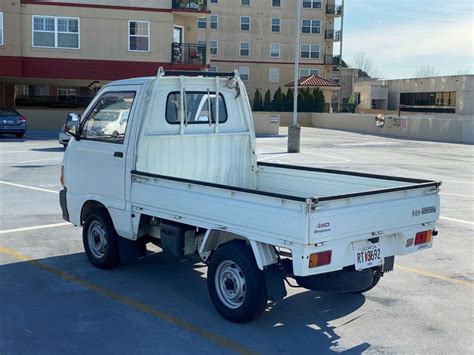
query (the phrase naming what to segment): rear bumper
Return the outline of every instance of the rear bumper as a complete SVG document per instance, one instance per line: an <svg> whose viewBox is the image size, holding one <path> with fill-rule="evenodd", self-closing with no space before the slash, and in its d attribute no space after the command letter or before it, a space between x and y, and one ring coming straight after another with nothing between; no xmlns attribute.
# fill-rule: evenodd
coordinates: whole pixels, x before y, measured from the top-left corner
<svg viewBox="0 0 474 355"><path fill-rule="evenodd" d="M356 236L342 239L338 239L321 243L317 246L313 245L308 245L299 250L295 248L292 249L293 271L295 276L308 276L328 273L338 271L344 268L355 264L355 252L357 248L370 245L374 242L379 244L385 258L393 256L410 254L422 250L432 248L433 239L432 237L429 243L417 245L413 243L416 233L427 230L435 230L436 226L434 222L428 223L423 226L413 226L385 232L376 237L372 235L362 236ZM332 253L330 264L316 267L310 268L308 264L311 254L329 251Z"/></svg>
<svg viewBox="0 0 474 355"><path fill-rule="evenodd" d="M59 134L58 139L60 144L68 144L68 143L70 139L72 137L64 132L59 132Z"/></svg>
<svg viewBox="0 0 474 355"><path fill-rule="evenodd" d="M0 133L25 133L26 131L26 125L14 126L6 126L0 125Z"/></svg>
<svg viewBox="0 0 474 355"><path fill-rule="evenodd" d="M62 211L62 215L63 219L69 222L69 215L67 207L67 199L66 201L67 188L65 188L59 192L59 198L60 206Z"/></svg>

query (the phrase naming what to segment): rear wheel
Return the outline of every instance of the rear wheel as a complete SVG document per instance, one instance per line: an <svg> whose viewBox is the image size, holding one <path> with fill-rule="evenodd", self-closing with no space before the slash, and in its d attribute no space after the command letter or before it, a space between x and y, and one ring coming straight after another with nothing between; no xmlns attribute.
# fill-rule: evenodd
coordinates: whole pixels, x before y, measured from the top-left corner
<svg viewBox="0 0 474 355"><path fill-rule="evenodd" d="M95 266L102 269L109 269L118 265L120 261L118 243L118 237L110 217L106 211L102 209L95 209L91 213L85 220L83 227L83 244L88 260Z"/></svg>
<svg viewBox="0 0 474 355"><path fill-rule="evenodd" d="M251 321L255 319L264 311L268 298L263 271L258 268L251 248L241 241L236 241L225 244L218 248L211 257L208 272L207 281L210 297L217 311L225 318L230 321L237 323L243 323Z"/></svg>

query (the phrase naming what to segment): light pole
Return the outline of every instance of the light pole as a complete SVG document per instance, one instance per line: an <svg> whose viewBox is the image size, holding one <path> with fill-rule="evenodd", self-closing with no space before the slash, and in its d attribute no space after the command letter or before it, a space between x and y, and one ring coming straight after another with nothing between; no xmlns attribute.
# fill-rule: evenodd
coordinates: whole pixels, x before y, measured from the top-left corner
<svg viewBox="0 0 474 355"><path fill-rule="evenodd" d="M300 133L301 129L297 121L297 107L298 91L299 69L299 60L300 38L301 7L301 0L296 0L296 12L295 35L295 50L294 57L295 55L294 76L294 97L293 114L292 125L288 129L288 153L296 153L300 152Z"/></svg>

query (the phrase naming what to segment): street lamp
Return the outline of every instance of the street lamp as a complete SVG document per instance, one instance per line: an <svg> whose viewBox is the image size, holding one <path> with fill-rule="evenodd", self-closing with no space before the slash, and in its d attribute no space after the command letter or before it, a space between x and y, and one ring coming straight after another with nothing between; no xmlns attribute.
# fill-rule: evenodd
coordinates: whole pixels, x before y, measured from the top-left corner
<svg viewBox="0 0 474 355"><path fill-rule="evenodd" d="M288 153L296 153L300 152L300 133L301 129L297 121L297 107L298 91L299 69L299 58L300 36L301 8L301 0L296 0L296 12L295 35L295 50L294 55L295 59L294 70L294 93L293 116L292 123L288 130Z"/></svg>

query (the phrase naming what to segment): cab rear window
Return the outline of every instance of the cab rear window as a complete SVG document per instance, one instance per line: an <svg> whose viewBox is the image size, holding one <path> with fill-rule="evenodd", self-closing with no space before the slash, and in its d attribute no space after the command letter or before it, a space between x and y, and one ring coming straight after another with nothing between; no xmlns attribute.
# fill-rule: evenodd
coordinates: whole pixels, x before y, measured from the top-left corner
<svg viewBox="0 0 474 355"><path fill-rule="evenodd" d="M216 123L216 92L200 92L194 91L192 92L185 92L184 107L184 117L183 122L189 124L209 124ZM170 124L179 124L181 120L181 92L172 92L167 96L166 111L166 121ZM222 94L219 94L219 98L218 102L219 106L219 123L226 123L228 116L225 100Z"/></svg>

